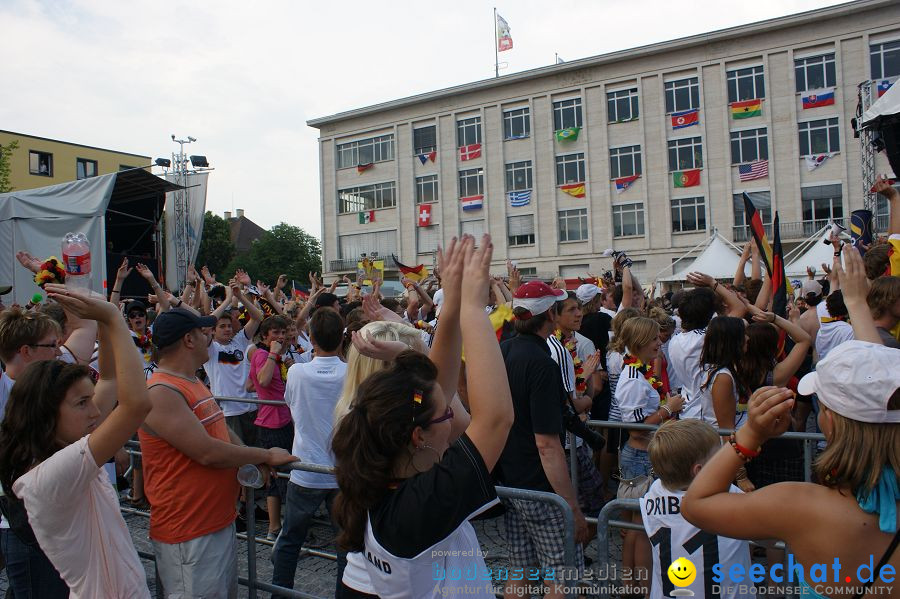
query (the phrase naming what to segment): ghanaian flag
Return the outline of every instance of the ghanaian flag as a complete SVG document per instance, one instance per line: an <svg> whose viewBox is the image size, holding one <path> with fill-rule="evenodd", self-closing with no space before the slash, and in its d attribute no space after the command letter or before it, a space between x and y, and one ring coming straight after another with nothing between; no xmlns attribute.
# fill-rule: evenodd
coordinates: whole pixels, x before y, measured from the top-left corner
<svg viewBox="0 0 900 599"><path fill-rule="evenodd" d="M754 99L745 101L731 103L730 107L731 111L731 115L733 119L743 119L761 115L761 99Z"/></svg>
<svg viewBox="0 0 900 599"><path fill-rule="evenodd" d="M745 191L742 195L745 208L745 222L750 228L751 233L758 248L760 253L763 257L765 262L768 275L773 277L773 251L767 238L760 214L755 207L748 194Z"/></svg>
<svg viewBox="0 0 900 599"><path fill-rule="evenodd" d="M429 273L426 267L422 264L412 267L407 266L399 262L399 261L393 253L392 257L401 275L417 283L423 280L429 276Z"/></svg>

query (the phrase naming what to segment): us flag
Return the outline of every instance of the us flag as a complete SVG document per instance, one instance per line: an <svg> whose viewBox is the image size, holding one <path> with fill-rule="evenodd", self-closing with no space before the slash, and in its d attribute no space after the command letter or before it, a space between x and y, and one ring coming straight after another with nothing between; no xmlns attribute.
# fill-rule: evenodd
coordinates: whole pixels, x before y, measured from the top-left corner
<svg viewBox="0 0 900 599"><path fill-rule="evenodd" d="M768 161L759 161L751 163L739 165L739 175L740 181L746 181L766 177L768 176Z"/></svg>

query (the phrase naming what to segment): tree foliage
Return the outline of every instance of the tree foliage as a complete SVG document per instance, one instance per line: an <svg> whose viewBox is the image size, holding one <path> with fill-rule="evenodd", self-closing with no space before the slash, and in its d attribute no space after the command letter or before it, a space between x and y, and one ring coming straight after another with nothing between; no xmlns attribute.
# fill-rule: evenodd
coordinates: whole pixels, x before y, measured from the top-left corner
<svg viewBox="0 0 900 599"><path fill-rule="evenodd" d="M283 222L263 234L259 239L253 242L249 251L235 256L224 272L233 273L238 267L246 270L254 281L258 279L269 284L274 284L280 274L286 274L289 280L306 283L308 272L321 272L321 249L319 240L297 227Z"/></svg>
<svg viewBox="0 0 900 599"><path fill-rule="evenodd" d="M236 249L230 238L230 225L222 218L207 210L204 217L204 228L196 262L198 270L201 266L207 265L211 273L220 275L219 280L224 283L228 280L226 268L236 253Z"/></svg>
<svg viewBox="0 0 900 599"><path fill-rule="evenodd" d="M10 163L12 154L18 147L18 140L13 140L4 146L0 145L0 193L5 193L13 190L10 180L11 168Z"/></svg>

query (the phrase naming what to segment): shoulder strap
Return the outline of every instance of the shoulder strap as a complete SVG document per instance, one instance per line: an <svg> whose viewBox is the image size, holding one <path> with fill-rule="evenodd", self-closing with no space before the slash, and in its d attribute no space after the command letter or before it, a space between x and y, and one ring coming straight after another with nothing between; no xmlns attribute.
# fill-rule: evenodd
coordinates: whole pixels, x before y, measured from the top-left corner
<svg viewBox="0 0 900 599"><path fill-rule="evenodd" d="M159 382L154 382L148 386L148 391L156 387L164 387L178 394L185 402L189 409L191 409L190 404L183 392L177 387L169 383ZM146 422L141 424L141 429L146 433L154 437L160 437Z"/></svg>
<svg viewBox="0 0 900 599"><path fill-rule="evenodd" d="M877 578L881 569L884 567L893 554L900 542L900 529L899 527L891 542L880 559L873 572L871 580L865 583L862 589L862 591L854 595L854 599L860 599Z"/></svg>

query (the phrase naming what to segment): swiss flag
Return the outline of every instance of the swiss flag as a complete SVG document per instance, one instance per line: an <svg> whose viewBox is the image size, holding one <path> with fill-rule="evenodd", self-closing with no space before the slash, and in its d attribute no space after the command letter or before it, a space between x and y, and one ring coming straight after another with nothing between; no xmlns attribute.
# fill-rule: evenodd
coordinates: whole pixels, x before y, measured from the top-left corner
<svg viewBox="0 0 900 599"><path fill-rule="evenodd" d="M423 204L418 207L417 226L424 227L431 225L431 204Z"/></svg>
<svg viewBox="0 0 900 599"><path fill-rule="evenodd" d="M471 144L459 147L459 151L460 161L466 161L477 158L481 157L481 144Z"/></svg>

